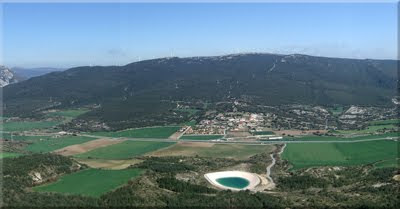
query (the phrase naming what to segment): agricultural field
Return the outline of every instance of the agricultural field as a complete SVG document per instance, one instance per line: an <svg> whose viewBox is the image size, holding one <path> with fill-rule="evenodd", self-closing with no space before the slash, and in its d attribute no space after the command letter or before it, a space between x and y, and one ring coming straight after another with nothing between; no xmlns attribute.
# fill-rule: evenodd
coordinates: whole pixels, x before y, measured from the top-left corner
<svg viewBox="0 0 400 209"><path fill-rule="evenodd" d="M288 143L286 148L282 155L282 159L288 160L293 167L293 169L297 169L316 166L337 166L358 165L372 163L379 161L394 159L398 157L398 149L399 142L388 140L380 140L378 141L373 141L349 143Z"/></svg>
<svg viewBox="0 0 400 209"><path fill-rule="evenodd" d="M54 126L58 125L62 122L58 121L24 121L22 122L6 122L1 125L3 126L0 126L2 132L3 131L9 132L12 131L27 131L37 129L41 129L50 128Z"/></svg>
<svg viewBox="0 0 400 209"><path fill-rule="evenodd" d="M96 139L94 138L78 136L67 136L65 137L53 138L49 137L42 140L36 140L31 144L29 144L26 148L27 151L34 152L49 152L63 148L71 145L84 143Z"/></svg>
<svg viewBox="0 0 400 209"><path fill-rule="evenodd" d="M147 154L150 156L197 156L205 157L224 158L231 158L241 160L246 159L256 154L267 152L271 152L276 148L272 145L250 145L228 144L218 144L195 142L183 142L162 150L157 151Z"/></svg>
<svg viewBox="0 0 400 209"><path fill-rule="evenodd" d="M117 188L130 180L139 176L144 172L139 169L110 170L94 169L87 169L75 173L69 174L63 176L56 182L39 186L33 188L34 191L43 192L53 192L69 194L85 195L86 196L98 197L105 193Z"/></svg>
<svg viewBox="0 0 400 209"><path fill-rule="evenodd" d="M0 152L0 159L5 158L10 158L17 157L21 155L20 153L6 152Z"/></svg>
<svg viewBox="0 0 400 209"><path fill-rule="evenodd" d="M95 149L88 152L82 153L74 156L80 158L103 159L117 160L118 159L128 159L137 156L160 149L170 146L174 144L174 142L163 142L141 141L128 141L130 140L120 143Z"/></svg>
<svg viewBox="0 0 400 209"><path fill-rule="evenodd" d="M211 140L220 139L224 136L222 135L184 135L179 139L184 140Z"/></svg>
<svg viewBox="0 0 400 209"><path fill-rule="evenodd" d="M28 141L33 140L31 141L37 140L50 138L52 136L36 135L21 135L14 133L2 133L2 138L4 139L15 140Z"/></svg>
<svg viewBox="0 0 400 209"><path fill-rule="evenodd" d="M385 161L378 162L373 165L377 168L382 168L391 167L400 168L400 158L396 158L398 159L383 160Z"/></svg>
<svg viewBox="0 0 400 209"><path fill-rule="evenodd" d="M394 132L393 133L389 133L372 135L361 136L351 137L345 137L325 136L318 136L312 135L308 136L296 137L295 138L285 137L284 140L291 141L349 141L354 140L352 141L359 140L379 139L381 139L389 137L398 137L399 134Z"/></svg>
<svg viewBox="0 0 400 209"><path fill-rule="evenodd" d="M90 133L93 135L111 137L118 137L139 138L167 138L176 132L182 127L178 126L166 126L164 127L151 127L147 128L131 129L115 132L98 132Z"/></svg>

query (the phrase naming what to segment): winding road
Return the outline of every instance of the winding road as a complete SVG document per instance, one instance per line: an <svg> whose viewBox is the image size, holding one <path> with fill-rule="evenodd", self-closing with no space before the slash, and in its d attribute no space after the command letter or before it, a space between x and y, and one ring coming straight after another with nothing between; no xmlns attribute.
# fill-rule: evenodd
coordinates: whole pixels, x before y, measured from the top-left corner
<svg viewBox="0 0 400 209"><path fill-rule="evenodd" d="M275 185L275 184L272 178L271 177L271 169L276 163L276 159L274 158L274 154L270 154L271 160L272 158L272 162L271 164L267 166L266 171L267 169L266 177L269 181L272 187L276 186ZM283 153L286 146L286 144L284 144L281 149L277 154L277 155L281 155Z"/></svg>

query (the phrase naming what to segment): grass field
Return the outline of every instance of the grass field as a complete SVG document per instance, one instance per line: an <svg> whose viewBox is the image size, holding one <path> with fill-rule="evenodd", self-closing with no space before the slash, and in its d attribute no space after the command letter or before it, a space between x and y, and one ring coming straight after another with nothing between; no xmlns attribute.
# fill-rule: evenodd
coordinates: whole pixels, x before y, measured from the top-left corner
<svg viewBox="0 0 400 209"><path fill-rule="evenodd" d="M399 133L397 133L393 132L393 133L380 134L374 135L361 136L353 137L345 137L325 136L317 136L311 135L313 136L307 136L292 138L286 137L285 140L294 141L343 141L360 140L375 139L379 138L394 137L398 137Z"/></svg>
<svg viewBox="0 0 400 209"><path fill-rule="evenodd" d="M117 188L127 182L131 179L139 176L142 172L142 170L136 169L112 170L91 169L87 169L74 173L63 176L56 182L39 186L33 188L34 191L45 192L54 192L70 194L84 195L89 196L98 197L107 192Z"/></svg>
<svg viewBox="0 0 400 209"><path fill-rule="evenodd" d="M293 165L293 169L317 166L336 166L357 165L377 162L377 161L394 159L398 157L398 148L399 142L386 140L382 140L378 141L373 141L350 143L289 143L281 157L289 162Z"/></svg>
<svg viewBox="0 0 400 209"><path fill-rule="evenodd" d="M3 126L0 126L1 130L6 131L26 131L36 129L43 129L52 127L61 123L62 122L56 121L37 121L31 122L25 121L27 122L9 122L3 123Z"/></svg>
<svg viewBox="0 0 400 209"><path fill-rule="evenodd" d="M224 136L222 135L184 135L179 139L184 140L211 140L220 139Z"/></svg>
<svg viewBox="0 0 400 209"><path fill-rule="evenodd" d="M5 139L10 139L10 141L12 137L13 140L22 140L26 141L29 140L33 140L46 139L51 137L49 136L39 136L41 135L35 136L18 135L17 136L14 132L12 135L12 136L11 138L11 133L2 133L2 137Z"/></svg>
<svg viewBox="0 0 400 209"><path fill-rule="evenodd" d="M115 132L96 132L90 134L101 136L114 137L119 137L140 138L167 138L177 131L182 127L179 126L170 126L166 127L152 127L148 128L132 129Z"/></svg>
<svg viewBox="0 0 400 209"><path fill-rule="evenodd" d="M20 153L6 152L0 152L0 159L5 158L10 158L17 157L21 155Z"/></svg>
<svg viewBox="0 0 400 209"><path fill-rule="evenodd" d="M64 117L75 118L84 113L88 112L88 109L72 109L68 110L62 110L54 112L49 112L48 115L51 116L60 116Z"/></svg>
<svg viewBox="0 0 400 209"><path fill-rule="evenodd" d="M124 141L124 142L100 148L84 153L76 155L75 157L80 158L85 158L108 159L113 160L120 159L126 159L141 155L150 152L163 148L167 147L174 144L174 142L163 142L141 141Z"/></svg>
<svg viewBox="0 0 400 209"><path fill-rule="evenodd" d="M95 138L76 136L65 136L67 137L53 138L47 138L43 140L36 140L31 144L29 144L26 148L27 151L36 152L50 152L65 147L76 144L80 144L91 140L94 140Z"/></svg>
<svg viewBox="0 0 400 209"><path fill-rule="evenodd" d="M229 158L238 159L246 159L256 154L265 152L269 152L273 151L274 147L273 145L263 145L259 146L255 145L250 145L228 144L216 144L196 142L183 142L185 143L180 143L165 149L149 153L149 155L156 156L195 156L197 155L203 157Z"/></svg>
<svg viewBox="0 0 400 209"><path fill-rule="evenodd" d="M383 160L385 161L378 162L373 165L377 168L391 167L400 168L400 160L398 157L397 159Z"/></svg>

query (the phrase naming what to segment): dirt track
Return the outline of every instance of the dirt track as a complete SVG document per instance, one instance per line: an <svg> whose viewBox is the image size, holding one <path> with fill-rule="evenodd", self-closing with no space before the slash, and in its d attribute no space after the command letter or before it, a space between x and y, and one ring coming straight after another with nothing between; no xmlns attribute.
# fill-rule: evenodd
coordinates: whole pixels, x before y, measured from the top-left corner
<svg viewBox="0 0 400 209"><path fill-rule="evenodd" d="M120 143L124 141L124 140L104 139L96 139L98 140L93 140L85 143L68 146L61 149L56 150L53 152L61 155L68 156L79 154L82 153L87 152L94 149L107 146L114 144Z"/></svg>

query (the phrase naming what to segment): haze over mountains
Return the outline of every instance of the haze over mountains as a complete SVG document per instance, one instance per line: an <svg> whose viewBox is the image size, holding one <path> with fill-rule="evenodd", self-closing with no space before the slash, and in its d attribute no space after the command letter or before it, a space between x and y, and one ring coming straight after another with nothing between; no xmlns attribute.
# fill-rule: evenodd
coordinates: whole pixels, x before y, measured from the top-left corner
<svg viewBox="0 0 400 209"><path fill-rule="evenodd" d="M391 101L397 94L397 60L366 60L319 57L298 54L288 55L249 53L247 54L235 54L222 56L181 58L175 57L147 60L128 64L124 66L100 66L90 67L86 66L74 68L61 72L54 72L27 80L4 88L4 101L7 107L5 111L5 115L28 115L47 108L62 108L92 104L101 105L97 109L87 113L84 117L93 118L104 121L122 121L148 114L155 118L159 115L165 115L172 108L176 106L176 101L206 101L210 102L239 101L255 104L271 105L296 104L330 105L334 104L377 105L393 105Z"/></svg>
<svg viewBox="0 0 400 209"><path fill-rule="evenodd" d="M26 79L33 77L40 76L51 72L58 71L62 71L66 69L58 68L47 67L33 68L28 68L14 67L10 69L12 70L22 77Z"/></svg>

